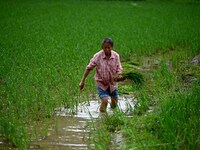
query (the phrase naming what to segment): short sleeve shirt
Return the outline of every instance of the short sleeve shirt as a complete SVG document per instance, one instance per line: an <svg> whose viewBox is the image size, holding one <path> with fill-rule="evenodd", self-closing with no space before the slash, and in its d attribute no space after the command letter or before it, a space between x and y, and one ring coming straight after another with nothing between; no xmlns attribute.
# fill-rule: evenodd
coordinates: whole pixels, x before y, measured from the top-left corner
<svg viewBox="0 0 200 150"><path fill-rule="evenodd" d="M111 93L116 89L117 89L118 85L115 81L114 83L113 77L117 74L123 73L122 72L122 68L119 55L118 53L112 50L111 51L111 56L107 61L106 56L103 50L102 50L98 52L97 52L90 61L91 62L87 65L86 69L92 70L93 69L96 67L95 79L97 86L98 86L103 90L105 91L106 90L109 88Z"/></svg>

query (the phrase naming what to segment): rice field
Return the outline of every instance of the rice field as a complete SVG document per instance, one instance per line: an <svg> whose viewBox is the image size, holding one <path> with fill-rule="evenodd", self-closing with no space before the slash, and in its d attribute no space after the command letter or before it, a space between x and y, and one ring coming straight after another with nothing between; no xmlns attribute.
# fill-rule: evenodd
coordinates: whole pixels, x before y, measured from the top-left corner
<svg viewBox="0 0 200 150"><path fill-rule="evenodd" d="M197 116L199 113L199 95L196 95L199 88L199 82L192 88L191 93L195 103L188 104L188 95L180 90L182 86L178 77L182 73L192 73L199 80L199 67L181 66L181 64L186 63L193 57L200 53L200 30L199 26L200 22L200 5L198 1L166 1L162 2L150 0L142 1L87 1L79 0L75 1L69 0L35 0L26 1L24 0L9 0L0 2L0 95L0 136L10 141L16 146L20 148L26 148L31 134L29 130L30 126L36 122L45 120L54 116L54 109L63 105L73 111L80 102L86 100L89 95L96 92L96 90L93 78L94 71L88 76L85 90L81 94L78 86L84 72L86 66L94 53L101 49L101 42L104 37L111 37L114 41L114 49L118 52L123 63L132 62L137 63L141 66L145 66L146 61L157 61L160 63L155 62L159 67L155 69L155 66L147 66L154 69L145 74L147 85L138 90L133 87L128 88L137 96L139 102L135 112L142 115L149 106L149 95L156 99L159 115L155 117L154 115L150 116L150 124L153 124L155 120L159 120L159 124L154 125L159 126L159 130L156 134L156 138L151 136L154 142L159 143L167 143L163 148L184 148L186 149L199 147L199 134L197 134L199 120ZM168 125L178 123L167 119L161 119L166 115L170 116L173 112L168 112L167 110L175 110L179 109L181 98L185 102L181 105L188 106L188 110L194 110L185 116L192 115L196 116L189 123L185 123L183 128L179 128L173 127L172 134L177 130L179 136L184 129L188 130L194 127L196 128L190 132L185 132L182 138L172 135L168 135L163 132L170 128ZM125 123L128 126L124 133L130 141L126 141L126 149L134 145L130 144L135 137L131 137L127 132L138 134L135 129L131 127L135 121L136 128L140 126L140 118L134 120L128 119L121 123L118 117L117 119L122 127ZM165 63L169 58L173 69L169 70ZM177 100L174 104L170 104L170 98ZM150 82L149 76L153 77L154 82ZM178 115L184 110L180 109ZM145 118L141 121L148 122ZM123 90L123 84L120 88Z"/></svg>

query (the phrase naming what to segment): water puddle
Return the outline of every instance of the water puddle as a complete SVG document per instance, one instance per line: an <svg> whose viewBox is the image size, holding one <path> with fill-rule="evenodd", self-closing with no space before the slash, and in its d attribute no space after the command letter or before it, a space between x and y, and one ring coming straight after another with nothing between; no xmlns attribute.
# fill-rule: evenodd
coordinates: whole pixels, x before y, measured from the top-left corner
<svg viewBox="0 0 200 150"><path fill-rule="evenodd" d="M84 139L87 134L90 131L85 127L87 123L87 122L85 119L73 117L63 117L57 116L59 117L56 117L55 121L51 128L48 129L48 136L47 136L42 139L34 141L31 141L30 144L29 149L39 149L37 150L44 149L50 149L68 150L80 150L87 149L87 145L84 143Z"/></svg>
<svg viewBox="0 0 200 150"><path fill-rule="evenodd" d="M0 137L0 150L14 150L17 148L14 148L12 144L5 140L4 138Z"/></svg>
<svg viewBox="0 0 200 150"><path fill-rule="evenodd" d="M101 113L99 111L100 101L91 99L89 102L82 103L78 105L76 113L72 116L71 114L70 116L69 110L64 107L56 108L55 111L56 116L54 120L55 120L47 130L47 136L35 139L35 140L30 141L28 145L28 149L33 150L42 150L46 149L61 150L83 150L87 149L88 146L86 142L90 137L89 138L91 128L89 128L88 124L92 124L92 121L96 120L101 117ZM127 115L129 111L134 108L134 99L133 97L128 95L129 96L124 96L120 97L118 102L118 106L120 110L127 113ZM113 112L110 107L110 105L108 105L108 109L107 110L108 114L112 114ZM0 140L0 149L2 145L3 146L7 146L5 145L4 145L3 141ZM118 141L122 140L119 137ZM90 118L92 117L93 119Z"/></svg>
<svg viewBox="0 0 200 150"><path fill-rule="evenodd" d="M89 100L91 101L87 102L79 104L79 105L76 112L75 111L74 117L78 118L91 119L91 117L93 118L97 118L102 114L99 112L100 102L99 100ZM128 96L119 97L118 106L120 110L127 113L131 111L134 107L134 98L132 96L126 95ZM65 107L55 108L56 114L56 115L61 116L70 116L70 110L65 109ZM112 114L113 112L109 105L108 104L107 112L108 114ZM110 104L110 100L109 98L109 102Z"/></svg>

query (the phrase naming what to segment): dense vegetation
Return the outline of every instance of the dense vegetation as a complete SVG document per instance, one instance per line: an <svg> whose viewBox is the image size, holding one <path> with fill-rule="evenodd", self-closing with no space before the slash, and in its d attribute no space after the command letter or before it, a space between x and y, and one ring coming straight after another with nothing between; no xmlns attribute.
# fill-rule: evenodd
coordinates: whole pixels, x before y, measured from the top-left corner
<svg viewBox="0 0 200 150"><path fill-rule="evenodd" d="M63 104L72 110L82 99L79 92L78 85L87 64L94 53L100 49L102 39L107 36L112 37L115 43L114 48L120 55L121 59L124 64L132 62L139 64L141 68L145 68L142 72L145 78L146 84L139 89L129 84L120 86L122 92L130 92L137 96L138 102L134 111L134 117L130 119L125 117L121 112L116 112L117 116L113 117L118 123L113 130L120 128L126 138L123 147L128 148L135 146L143 148L147 146L155 148L156 144L160 148L174 148L195 149L199 148L200 141L199 116L200 115L199 106L200 96L198 91L200 90L199 82L199 66L194 66L189 63L192 58L199 53L200 47L200 31L199 27L200 21L200 4L196 1L174 2L168 1L164 2L144 1L137 2L133 1L56 1L52 0L36 1L11 0L0 2L0 77L0 135L11 141L15 145L20 148L25 147L29 138L29 126L35 122L49 118L54 114L53 109ZM84 93L87 97L90 92L97 92L93 83L93 73L87 80L87 84ZM103 145L98 146L99 139L104 139L100 136L95 142L100 149ZM146 113L150 106L154 108L151 113ZM105 130L104 135L110 135L110 130ZM188 76L193 78L192 83L189 83ZM111 125L108 120L105 128ZM109 140L105 140L107 147L109 144ZM104 131L102 128L98 131Z"/></svg>

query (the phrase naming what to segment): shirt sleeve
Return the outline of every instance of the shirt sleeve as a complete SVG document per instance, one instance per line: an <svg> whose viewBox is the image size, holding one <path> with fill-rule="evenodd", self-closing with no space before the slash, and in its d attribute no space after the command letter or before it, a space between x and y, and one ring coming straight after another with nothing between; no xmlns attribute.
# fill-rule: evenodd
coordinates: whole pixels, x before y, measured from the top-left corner
<svg viewBox="0 0 200 150"><path fill-rule="evenodd" d="M90 61L86 68L88 70L93 70L96 66L96 55L94 55L92 59Z"/></svg>
<svg viewBox="0 0 200 150"><path fill-rule="evenodd" d="M120 59L119 55L118 54L117 64L117 68L116 72L119 74L123 72L123 70Z"/></svg>

